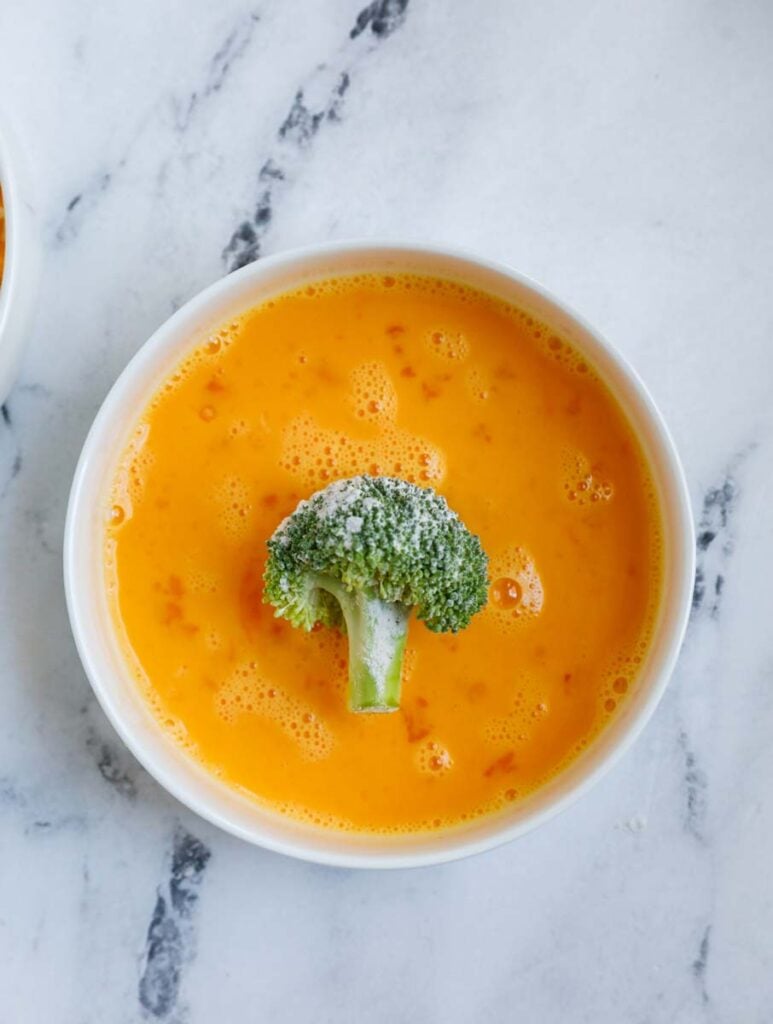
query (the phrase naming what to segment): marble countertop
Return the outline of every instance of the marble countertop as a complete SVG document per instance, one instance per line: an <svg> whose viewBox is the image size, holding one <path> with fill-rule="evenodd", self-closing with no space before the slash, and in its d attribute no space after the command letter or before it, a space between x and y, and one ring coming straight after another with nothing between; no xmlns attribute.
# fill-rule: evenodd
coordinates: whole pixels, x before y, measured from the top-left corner
<svg viewBox="0 0 773 1024"><path fill-rule="evenodd" d="M0 422L0 1023L246 1021L466 1024L470 1022L765 1022L773 1020L773 631L771 625L773 451L773 132L773 6L757 0L514 3L413 0L243 0L107 3L96 0L4 0L0 8L0 96L30 157L44 249L40 299L23 369ZM638 744L589 796L535 833L486 855L438 868L380 874L318 868L264 852L216 831L177 804L132 761L96 705L72 644L62 593L62 529L69 482L89 423L115 376L157 325L197 290L247 260L303 243L354 236L445 241L506 261L561 295L618 345L649 383L673 430L687 470L700 540L694 610L682 658L666 697Z"/></svg>

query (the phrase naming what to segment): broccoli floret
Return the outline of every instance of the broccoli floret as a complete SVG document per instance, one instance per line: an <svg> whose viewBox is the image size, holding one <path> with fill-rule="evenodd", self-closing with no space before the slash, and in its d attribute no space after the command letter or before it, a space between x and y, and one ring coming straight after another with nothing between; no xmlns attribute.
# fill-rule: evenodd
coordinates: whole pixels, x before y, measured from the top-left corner
<svg viewBox="0 0 773 1024"><path fill-rule="evenodd" d="M354 711L392 711L399 706L402 663L410 614L415 607L418 618L433 632L459 631L485 605L487 596L487 558L476 535L471 534L443 497L433 491L396 478L362 476L336 481L299 504L268 541L264 600L275 607L275 614L308 631L317 623L347 632L349 643L349 706Z"/></svg>

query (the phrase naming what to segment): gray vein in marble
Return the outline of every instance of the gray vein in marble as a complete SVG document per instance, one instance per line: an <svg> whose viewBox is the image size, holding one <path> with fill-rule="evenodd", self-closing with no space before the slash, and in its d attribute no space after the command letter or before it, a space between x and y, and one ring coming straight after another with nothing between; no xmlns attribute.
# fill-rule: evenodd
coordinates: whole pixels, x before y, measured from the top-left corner
<svg viewBox="0 0 773 1024"><path fill-rule="evenodd" d="M319 83L330 78L330 69L325 66L317 70L315 79L310 85L298 90L288 113L277 131L277 152L264 161L258 174L259 195L251 218L243 221L233 233L222 254L228 270L232 271L253 262L261 256L263 240L272 223L277 195L296 174L304 150L308 149L325 121L339 120L343 98L349 87L351 79L347 71L340 72L334 82L323 90L323 97L317 103L308 99L308 92L320 92Z"/></svg>
<svg viewBox="0 0 773 1024"><path fill-rule="evenodd" d="M52 835L67 829L73 829L79 832L85 831L87 824L86 816L79 814L67 814L54 817L36 819L25 827L24 832L25 836L41 836Z"/></svg>
<svg viewBox="0 0 773 1024"><path fill-rule="evenodd" d="M159 888L147 934L143 968L138 989L139 1003L146 1019L169 1020L173 1013L180 1022L178 1000L183 967L193 959L195 943L194 913L205 871L211 856L209 848L182 827L178 827L174 834L169 881Z"/></svg>
<svg viewBox="0 0 773 1024"><path fill-rule="evenodd" d="M51 804L46 793L31 793L24 790L10 777L4 775L0 780L0 812L15 813L20 820L20 828L24 835L31 838L54 835L66 830L85 831L87 824L86 816L78 813L60 813L46 814L45 809Z"/></svg>
<svg viewBox="0 0 773 1024"><path fill-rule="evenodd" d="M325 119L334 120L339 119L342 100L350 85L350 75L345 71L340 74L337 84L331 90L329 101L321 109L315 110L310 109L306 102L303 89L298 91L288 114L278 131L278 139L294 143L300 147L308 147ZM267 172L268 176L283 181L284 175L277 175L272 165Z"/></svg>
<svg viewBox="0 0 773 1024"><path fill-rule="evenodd" d="M213 55L210 61L206 78L201 87L191 92L184 101L175 100L175 125L181 131L186 130L195 114L202 103L221 90L234 64L245 54L253 37L254 30L259 20L258 12L250 12L239 21Z"/></svg>
<svg viewBox="0 0 773 1024"><path fill-rule="evenodd" d="M221 91L234 64L246 52L259 19L256 13L250 12L238 22L215 52L209 62L204 82L199 88L194 90L183 100L173 99L173 112L175 127L180 131L184 131L204 101ZM95 173L83 187L73 194L66 204L64 213L54 230L53 237L56 246L61 246L73 240L79 235L85 218L98 204L114 183L117 176L126 166L133 148L148 126L159 106L156 101L141 120L124 148L123 154L114 164Z"/></svg>
<svg viewBox="0 0 773 1024"><path fill-rule="evenodd" d="M686 788L684 824L687 831L700 843L705 843L704 827L707 809L707 777L699 765L695 754L690 745L689 738L685 730L681 730L678 737L678 743L684 758L684 779Z"/></svg>
<svg viewBox="0 0 773 1024"><path fill-rule="evenodd" d="M21 382L16 385L14 389L14 394L19 394L36 396L45 399L49 399L53 397L51 390L41 383L35 382Z"/></svg>
<svg viewBox="0 0 773 1024"><path fill-rule="evenodd" d="M65 212L54 232L54 239L57 245L63 245L77 237L81 229L84 218L98 203L101 198L108 190L113 182L116 172L122 169L128 160L125 155L112 169L99 171L68 201Z"/></svg>
<svg viewBox="0 0 773 1024"><path fill-rule="evenodd" d="M19 790L17 786L11 778L7 777L0 777L0 807L22 807L26 806L26 798Z"/></svg>
<svg viewBox="0 0 773 1024"><path fill-rule="evenodd" d="M47 511L41 508L31 508L24 511L25 524L29 526L41 550L46 554L51 556L60 557L62 552L61 543L61 538L57 532L55 541L50 540L48 534L53 527Z"/></svg>
<svg viewBox="0 0 773 1024"><path fill-rule="evenodd" d="M369 28L376 37L386 37L402 24L405 18L408 4L408 0L375 0L360 12L350 33L350 38L354 39Z"/></svg>
<svg viewBox="0 0 773 1024"><path fill-rule="evenodd" d="M704 496L696 537L697 562L692 604L693 615L707 607L709 616L713 619L718 618L726 580L726 565L734 549L732 522L740 493L736 475L754 446L739 452L731 461L720 484L708 488Z"/></svg>
<svg viewBox="0 0 773 1024"><path fill-rule="evenodd" d="M2 435L0 439L0 460L2 460L3 468L0 472L0 500L4 499L21 471L23 463L21 451L17 439L9 406L7 402L0 406L2 424Z"/></svg>
<svg viewBox="0 0 773 1024"><path fill-rule="evenodd" d="M702 936L696 959L692 962L692 972L698 986L702 1002L705 1005L709 1003L709 998L706 981L706 973L710 950L711 926L707 925Z"/></svg>
<svg viewBox="0 0 773 1024"><path fill-rule="evenodd" d="M137 783L131 771L123 766L123 755L117 751L115 747L101 737L93 725L89 725L87 729L85 744L87 750L93 759L103 780L121 796L133 801L137 794ZM91 704L89 700L80 711L83 715L89 711Z"/></svg>
<svg viewBox="0 0 773 1024"><path fill-rule="evenodd" d="M300 170L304 152L308 150L324 124L340 121L344 98L351 85L353 70L358 60L402 25L406 17L409 0L376 0L360 11L346 41L333 65L321 64L303 86L296 91L292 104L276 132L276 149L262 162L258 175L258 197L252 213L237 226L222 252L222 258L228 271L233 271L258 259L262 255L264 239L272 224L277 197ZM354 41L361 38L370 40L363 51L354 52Z"/></svg>

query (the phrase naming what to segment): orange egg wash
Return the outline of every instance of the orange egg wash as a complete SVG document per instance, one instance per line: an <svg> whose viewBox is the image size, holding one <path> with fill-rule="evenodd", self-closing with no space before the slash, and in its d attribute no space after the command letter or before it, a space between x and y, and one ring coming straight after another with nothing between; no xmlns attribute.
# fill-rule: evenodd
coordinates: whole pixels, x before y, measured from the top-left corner
<svg viewBox="0 0 773 1024"><path fill-rule="evenodd" d="M377 833L413 832L451 827L517 802L566 767L614 716L636 683L638 666L648 645L661 589L661 525L653 481L625 414L591 367L551 327L494 298L453 282L400 274L352 276L319 283L270 300L217 331L176 369L143 412L118 468L106 508L107 584L118 632L143 692L168 732L212 772L264 806L320 826ZM392 475L437 489L481 541L490 559L488 606L459 634L434 634L414 619L409 627L400 710L390 714L355 714L347 710L347 640L333 630L296 630L263 603L262 578L267 539L300 500L333 480L361 473Z"/></svg>

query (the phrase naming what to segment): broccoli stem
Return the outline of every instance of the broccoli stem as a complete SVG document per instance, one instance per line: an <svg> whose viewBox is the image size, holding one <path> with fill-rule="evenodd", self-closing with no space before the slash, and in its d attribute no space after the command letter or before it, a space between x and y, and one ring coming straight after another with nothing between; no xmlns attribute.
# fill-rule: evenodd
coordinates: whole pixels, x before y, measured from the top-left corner
<svg viewBox="0 0 773 1024"><path fill-rule="evenodd" d="M399 708L402 666L411 609L401 604L387 602L367 592L349 592L336 581L328 579L319 579L317 585L329 591L340 604L346 625L349 644L349 708L355 712L390 712Z"/></svg>
<svg viewBox="0 0 773 1024"><path fill-rule="evenodd" d="M347 626L349 642L349 707L354 712L384 712L396 710L400 706L401 674L407 633L409 609L361 593L342 607Z"/></svg>

